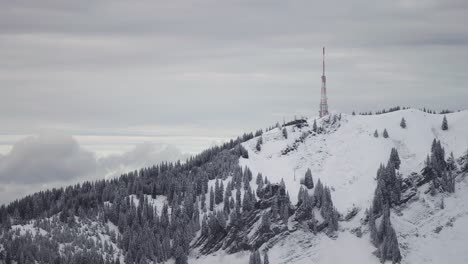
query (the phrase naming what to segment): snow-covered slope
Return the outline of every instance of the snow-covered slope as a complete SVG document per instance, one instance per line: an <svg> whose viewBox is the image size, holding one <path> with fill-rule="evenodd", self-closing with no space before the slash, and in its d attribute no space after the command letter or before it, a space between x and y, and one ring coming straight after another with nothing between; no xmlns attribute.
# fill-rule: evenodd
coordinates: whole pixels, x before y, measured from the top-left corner
<svg viewBox="0 0 468 264"><path fill-rule="evenodd" d="M314 130L314 117L263 133L261 149L257 150L258 136L243 143L249 158L239 158L239 165L249 168L254 175L250 183L258 202L250 209L243 208L241 225L214 232L209 236L198 230L191 244L188 263L200 264L221 263L248 263L251 248L267 253L272 264L300 264L313 263L330 264L351 263L376 264L381 262L373 253L376 249L370 241L369 226L366 219L366 209L370 207L376 186L376 173L381 163L387 163L392 148L397 148L401 162L399 173L403 178L407 178L404 192L405 202L392 206L390 219L396 233L403 263L468 263L468 253L465 249L468 240L468 170L452 170L456 181L454 193L429 192L430 183L419 181L417 185L406 184L413 179L426 179L420 172L431 149L433 138L440 140L447 157L452 151L460 167L468 162L466 157L468 148L468 111L447 114L449 130L441 130L443 115L429 114L412 109L379 115L357 116L334 113L327 117L315 120L318 128ZM80 245L97 244L99 255L125 263L125 251L119 247L119 239L129 232L121 231L100 213L90 220L85 215L72 217L61 212L43 220L33 220L11 226L17 236L50 236L57 241L61 253L83 251ZM333 202L341 215L337 229L330 232L310 226L311 221L297 217L302 207L296 206L301 179L310 167L315 184L319 179L330 188ZM237 164L237 156L229 146L211 164L233 165L231 170L223 176L208 181L206 190L216 189L216 180L225 188L233 182L238 183L239 189L232 189L232 201L239 196L243 204L247 194L248 170L241 171ZM143 195L129 194L128 204L142 209L143 199L161 215L163 207L170 199L163 195L152 196L147 193ZM267 232L262 227L264 216L273 211L273 200L277 205L286 200L286 217L264 218L270 221ZM272 184L257 192L256 173L262 173ZM324 223L323 207L313 207L314 222ZM211 210L202 210L199 202L200 219L213 216ZM224 201L214 205L214 212L224 212ZM106 209L116 206L118 200L103 201ZM278 184L283 179L292 204L285 198L283 186ZM399 127L403 117L406 121L406 128ZM211 196L206 194L206 205L210 204ZM388 131L389 138L382 137L384 129ZM308 191L310 195L320 188L316 187ZM346 217L350 211L356 212L355 216ZM73 242L74 237L84 243L78 244ZM241 177L243 189L237 176ZM174 258L167 261L174 264ZM378 137L373 136L377 129Z"/></svg>
<svg viewBox="0 0 468 264"><path fill-rule="evenodd" d="M269 249L270 259L274 259L275 263L379 263L379 259L371 253L376 249L370 242L367 226L361 222L365 211L370 205L376 185L376 173L380 164L387 162L392 148L397 148L401 161L400 172L404 179L414 172L420 172L431 149L431 144L434 138L440 140L448 156L452 152L457 159L468 151L468 111L447 114L449 128L446 132L441 129L443 115L425 113L414 108L380 115L360 116L337 114L316 120L318 127L323 127L323 132L315 134L312 130L314 118L307 119L308 126L300 128L293 126L286 126L288 137L284 138L280 127L262 134L263 142L260 152L256 150L257 137L243 144L250 154L248 159L240 158L240 165L249 167L255 175L260 172L272 182L284 180L292 202L296 203L301 179L309 167L312 171L314 181L320 180L331 187L333 200L339 212L345 214L354 207L360 208L358 215L348 222L344 221L340 222L340 230L336 238L332 239L323 234L314 235L300 230L277 242ZM458 180L455 194L440 194L433 196L425 193L427 186L418 191L416 197L396 210L392 215L392 221L396 231L403 257L402 263L443 263L449 259L453 263L468 263L468 252L462 250L468 241L468 234L466 227L468 223L468 180L461 176ZM240 256L225 256L225 263L241 263L233 261ZM356 228L362 229L363 234L360 238L352 232ZM406 121L407 127L401 129L400 124L403 117ZM385 128L389 133L388 139L381 136ZM445 209L441 209L440 204L444 196ZM374 130L379 132L379 137L374 137ZM207 260L220 258L211 255Z"/></svg>
<svg viewBox="0 0 468 264"><path fill-rule="evenodd" d="M249 159L240 159L240 165L249 167L255 176L259 171L274 183L284 179L293 203L297 200L297 195L300 185L300 179L308 168L312 170L314 181L318 179L335 189L332 193L335 205L339 211L344 212L354 205L359 206L368 205L374 191L376 183L374 179L379 165L387 162L390 152L393 147L397 148L402 163L400 171L404 176L421 169L430 150L432 139L440 139L447 153L452 152L457 158L468 149L468 111L453 113L447 115L449 130L445 131L441 130L443 115L429 114L413 109L409 109L378 115L366 116L341 114L341 120L336 120L336 124L326 128L326 133L317 134L311 133L303 142L299 143L296 150L283 155L282 151L293 144L304 132L311 132L314 119L308 119L309 126L300 129L288 126L288 138L284 139L281 130L277 128L263 134L263 143L261 151L256 151L255 147L257 139L253 139L243 144L249 152ZM327 121L333 122L329 116L317 120L317 124L326 126ZM408 128L400 128L400 122L404 117ZM390 138L385 138L381 135L385 128L388 132ZM379 137L375 138L373 134L376 129L379 133Z"/></svg>

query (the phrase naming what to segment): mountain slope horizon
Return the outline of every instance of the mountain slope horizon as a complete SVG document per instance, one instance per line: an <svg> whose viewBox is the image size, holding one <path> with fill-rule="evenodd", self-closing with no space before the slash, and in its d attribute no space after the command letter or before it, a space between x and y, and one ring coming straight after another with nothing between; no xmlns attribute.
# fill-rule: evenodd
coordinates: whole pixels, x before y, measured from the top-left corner
<svg viewBox="0 0 468 264"><path fill-rule="evenodd" d="M434 139L440 142L448 159L452 152L457 164L455 193L429 193L429 183L412 189L411 198L392 209L391 220L394 224L403 258L401 263L412 263L424 257L426 263L440 263L430 246L437 247L441 236L456 249L465 241L454 237L460 230L459 224L468 221L468 209L463 206L468 197L463 195L468 185L465 180L466 172L461 169L467 163L468 137L468 110L444 114L431 114L415 109L405 109L377 115L351 115L333 112L325 117L296 120L261 133L251 134L206 151L184 163L164 164L125 175L118 179L93 183L20 200L0 208L3 241L33 234L30 240L48 237L61 248L70 246L69 242L64 242L51 235L55 228L69 228L74 236L83 236L83 228L97 231L86 235L111 246L112 254L96 245L96 251L110 263L131 263L137 259L146 263L166 261L197 263L225 262L230 263L247 263L249 251L255 249L269 253L271 263L308 263L312 261L320 263L379 263L379 259L372 253L377 249L371 243L367 226L367 209L371 206L377 184L376 175L381 164L386 164L392 149L397 149L401 165L397 171L403 181L421 176ZM304 188L303 179L309 168L314 182L321 181L328 188L339 218L339 228L334 232L315 231L311 232L297 216L300 205L298 198ZM153 226L162 249L137 254L139 247L132 253L134 234L141 234L129 227L129 216L124 222L117 212L141 215L154 219L153 213L143 212L152 209L159 219L147 224ZM180 231L191 233L186 242L169 235L169 242L163 239L165 232L160 222L166 213L172 230L179 232L178 227L173 227L179 220L172 218L171 213L184 215L194 205L188 221L191 230ZM272 199L287 199L280 203L281 208L288 208L287 222L270 216L271 231L261 231L265 215L273 212ZM270 199L264 195L263 177L268 179L269 186L284 186L285 194L273 194ZM210 218L217 220L222 235L215 239L202 228L206 221L214 231ZM233 210L238 207L242 208L241 221L246 226L233 231ZM329 226L322 207L312 209L317 221ZM35 209L37 198L53 197L52 204ZM247 241L235 243L228 237L239 232L244 235ZM0 249L0 261L5 258L12 245L5 243ZM220 198L209 195L211 188L218 190L222 187ZM431 215L433 219L428 223L421 220L418 214ZM468 256L460 253L453 263L462 263ZM79 244L66 252L86 252ZM84 196L76 200L68 196L68 192ZM444 115L448 122L448 130L442 130ZM181 258L181 250L191 248L190 253ZM58 254L60 260L67 258L62 248ZM226 208L225 201L233 201L232 209ZM172 247L171 252L162 257L158 255ZM434 232L448 222L452 225ZM251 209L247 209L248 199L252 199ZM443 198L447 209L440 209ZM317 187L307 190L312 196ZM233 195L222 193L229 188ZM260 173L263 183L255 179ZM339 255L334 252L348 248ZM425 238L425 246L418 245ZM400 125L404 118L406 127ZM140 218L140 225L147 223ZM12 253L9 258L16 260Z"/></svg>

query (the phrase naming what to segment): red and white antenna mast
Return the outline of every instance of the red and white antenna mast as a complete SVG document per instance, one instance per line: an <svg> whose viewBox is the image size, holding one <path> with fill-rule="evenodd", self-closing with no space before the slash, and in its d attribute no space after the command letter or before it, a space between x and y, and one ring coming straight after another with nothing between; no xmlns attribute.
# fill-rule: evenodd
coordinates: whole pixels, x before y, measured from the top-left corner
<svg viewBox="0 0 468 264"><path fill-rule="evenodd" d="M323 47L323 72L322 76L321 97L320 105L319 116L322 117L328 115L328 107L326 91L326 85L325 66L325 47Z"/></svg>

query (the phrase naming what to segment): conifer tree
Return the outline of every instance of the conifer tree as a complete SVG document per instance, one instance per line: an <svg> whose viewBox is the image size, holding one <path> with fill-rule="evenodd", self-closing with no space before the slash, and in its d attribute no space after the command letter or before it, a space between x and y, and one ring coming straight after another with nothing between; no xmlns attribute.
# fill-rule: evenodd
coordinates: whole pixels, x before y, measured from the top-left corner
<svg viewBox="0 0 468 264"><path fill-rule="evenodd" d="M383 133L383 137L386 138L390 137L389 136L388 133L386 129L384 129Z"/></svg>
<svg viewBox="0 0 468 264"><path fill-rule="evenodd" d="M323 185L319 179L317 182L317 184L314 191L314 198L315 204L319 209L322 205L322 200L324 189L323 190Z"/></svg>
<svg viewBox="0 0 468 264"><path fill-rule="evenodd" d="M401 162L396 148L392 148L390 156L390 158L389 162L392 162L394 165L395 169L399 169L400 167Z"/></svg>
<svg viewBox="0 0 468 264"><path fill-rule="evenodd" d="M212 211L214 210L215 197L213 189L213 187L211 187L210 190L210 201L209 210Z"/></svg>
<svg viewBox="0 0 468 264"><path fill-rule="evenodd" d="M276 220L278 218L279 212L278 203L278 199L276 195L272 201L271 212L272 212L271 216L273 220Z"/></svg>
<svg viewBox="0 0 468 264"><path fill-rule="evenodd" d="M447 160L447 168L450 170L456 170L457 168L456 162L454 157L453 152L451 152L449 158Z"/></svg>
<svg viewBox="0 0 468 264"><path fill-rule="evenodd" d="M306 174L305 172L304 184L308 189L312 189L314 186L312 175L312 173L310 169L307 169Z"/></svg>
<svg viewBox="0 0 468 264"><path fill-rule="evenodd" d="M448 130L448 122L446 116L444 115L441 128L442 128L443 131Z"/></svg>
<svg viewBox="0 0 468 264"><path fill-rule="evenodd" d="M379 136L377 129L376 129L374 133L374 137L376 138L380 137Z"/></svg>
<svg viewBox="0 0 468 264"><path fill-rule="evenodd" d="M463 169L464 172L468 172L468 152L467 150L465 157L465 163Z"/></svg>
<svg viewBox="0 0 468 264"><path fill-rule="evenodd" d="M285 126L282 130L282 134L285 139L289 138L288 137L288 135L286 127Z"/></svg>
<svg viewBox="0 0 468 264"><path fill-rule="evenodd" d="M402 118L400 123L400 127L402 128L406 128L406 122L405 118Z"/></svg>
<svg viewBox="0 0 468 264"><path fill-rule="evenodd" d="M269 264L269 259L267 251L264 251L263 262L263 264Z"/></svg>
<svg viewBox="0 0 468 264"><path fill-rule="evenodd" d="M206 196L204 192L202 192L201 197L201 208L203 212L206 212Z"/></svg>
<svg viewBox="0 0 468 264"><path fill-rule="evenodd" d="M287 225L288 224L289 216L290 218L289 211L289 206L287 204L283 204L281 216L282 220L284 225Z"/></svg>
<svg viewBox="0 0 468 264"><path fill-rule="evenodd" d="M315 119L314 118L313 128L313 132L317 132L317 124Z"/></svg>
<svg viewBox="0 0 468 264"><path fill-rule="evenodd" d="M267 211L263 213L261 220L261 225L260 230L262 230L264 232L269 232L270 230L270 224L271 226L270 217L270 213L271 212Z"/></svg>
<svg viewBox="0 0 468 264"><path fill-rule="evenodd" d="M230 211L230 196L228 196L228 189L226 189L226 190L223 201L224 202L223 205L223 209L226 214L229 215Z"/></svg>
<svg viewBox="0 0 468 264"><path fill-rule="evenodd" d="M262 136L260 136L257 141L256 145L256 149L257 151L261 151L262 146L263 142Z"/></svg>
<svg viewBox="0 0 468 264"><path fill-rule="evenodd" d="M257 175L256 182L257 186L259 184L263 184L263 178L261 173L258 173Z"/></svg>

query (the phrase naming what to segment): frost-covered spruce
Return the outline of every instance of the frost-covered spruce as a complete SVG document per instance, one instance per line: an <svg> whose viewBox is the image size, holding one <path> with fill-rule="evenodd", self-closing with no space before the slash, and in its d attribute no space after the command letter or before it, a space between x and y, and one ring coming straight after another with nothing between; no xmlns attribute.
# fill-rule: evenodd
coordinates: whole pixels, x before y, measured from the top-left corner
<svg viewBox="0 0 468 264"><path fill-rule="evenodd" d="M400 168L401 161L400 160L397 149L396 148L392 148L390 156L390 158L391 159L388 161L393 163L395 168L398 169Z"/></svg>
<svg viewBox="0 0 468 264"><path fill-rule="evenodd" d="M386 260L390 260L394 263L397 263L401 261L401 256L395 231L390 220L390 209L394 203L398 203L401 192L401 180L396 176L395 167L391 156L386 167L381 165L377 172L377 184L372 205L368 212L369 226L371 241L377 248L376 254L383 263Z"/></svg>
<svg viewBox="0 0 468 264"><path fill-rule="evenodd" d="M377 138L379 137L379 132L378 134L377 128L374 133L374 137Z"/></svg>
<svg viewBox="0 0 468 264"><path fill-rule="evenodd" d="M269 260L268 253L267 251L264 251L263 260L263 264L269 264Z"/></svg>
<svg viewBox="0 0 468 264"><path fill-rule="evenodd" d="M214 210L215 195L213 189L213 187L211 187L210 190L210 199L209 210L212 211Z"/></svg>
<svg viewBox="0 0 468 264"><path fill-rule="evenodd" d="M257 151L261 151L262 146L263 142L263 140L262 136L260 136L257 141L256 145L256 149Z"/></svg>
<svg viewBox="0 0 468 264"><path fill-rule="evenodd" d="M435 139L434 139L431 146L431 153L428 157L426 161L426 166L423 170L423 174L430 179L432 179L431 194L435 194L437 190L441 190L450 193L455 191L455 179L451 169L452 165L445 160L445 151L441 144L441 142Z"/></svg>
<svg viewBox="0 0 468 264"><path fill-rule="evenodd" d="M454 157L453 152L451 152L449 158L447 160L447 168L452 171L457 169L457 165Z"/></svg>
<svg viewBox="0 0 468 264"><path fill-rule="evenodd" d="M255 250L251 252L249 259L249 264L262 264L262 262L260 254L258 250Z"/></svg>
<svg viewBox="0 0 468 264"><path fill-rule="evenodd" d="M386 129L384 129L383 133L383 137L386 138L390 137L389 136L388 133Z"/></svg>
<svg viewBox="0 0 468 264"><path fill-rule="evenodd" d="M269 232L270 230L271 223L270 216L271 218L271 213L268 211L267 211L262 214L261 223L260 231L261 230L263 232Z"/></svg>
<svg viewBox="0 0 468 264"><path fill-rule="evenodd" d="M312 177L312 173L310 169L307 169L306 173L305 174L304 180L304 184L308 189L312 189L314 186L313 178Z"/></svg>
<svg viewBox="0 0 468 264"><path fill-rule="evenodd" d="M402 118L400 123L400 127L402 128L406 128L406 122L405 118Z"/></svg>
<svg viewBox="0 0 468 264"><path fill-rule="evenodd" d="M448 122L446 116L444 115L441 128L442 128L443 131L448 130Z"/></svg>
<svg viewBox="0 0 468 264"><path fill-rule="evenodd" d="M260 185L258 184L262 184L264 183L263 181L263 177L261 173L258 173L257 176L256 180L256 184Z"/></svg>
<svg viewBox="0 0 468 264"><path fill-rule="evenodd" d="M285 126L282 130L282 134L285 139L289 138L288 137L288 135L286 127Z"/></svg>

